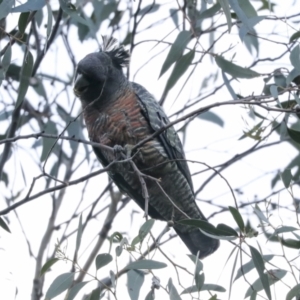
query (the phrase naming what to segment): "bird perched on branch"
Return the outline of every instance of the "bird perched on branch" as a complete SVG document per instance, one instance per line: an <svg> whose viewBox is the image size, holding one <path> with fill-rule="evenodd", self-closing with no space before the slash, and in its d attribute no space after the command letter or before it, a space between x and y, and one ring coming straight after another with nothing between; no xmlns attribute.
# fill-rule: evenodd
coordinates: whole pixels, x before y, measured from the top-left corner
<svg viewBox="0 0 300 300"><path fill-rule="evenodd" d="M204 216L196 204L191 177L180 140L175 130L172 126L156 135L151 136L164 127L171 123L162 108L148 91L139 84L128 81L121 69L129 64L129 53L121 46L117 46L114 38L103 37L103 47L99 52L89 54L78 63L74 88L74 92L81 100L85 122L87 127L90 140L113 148L122 147L127 149L133 149L130 154L132 161L121 162L113 165L109 173L112 179L122 192L127 194L144 210L148 211L149 216L155 219L173 222L175 231L194 255L200 250L199 258L203 258L212 253L219 247L219 241L205 235L197 228L177 223L180 220L188 218L206 220ZM107 149L94 147L94 151L103 166L107 165L116 159L116 153Z"/></svg>

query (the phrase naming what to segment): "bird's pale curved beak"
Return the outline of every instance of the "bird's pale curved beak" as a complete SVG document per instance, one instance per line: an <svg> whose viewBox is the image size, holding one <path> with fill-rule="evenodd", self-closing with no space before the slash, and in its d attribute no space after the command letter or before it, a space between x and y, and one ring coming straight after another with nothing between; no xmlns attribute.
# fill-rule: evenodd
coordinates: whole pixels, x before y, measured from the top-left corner
<svg viewBox="0 0 300 300"><path fill-rule="evenodd" d="M79 97L83 91L89 87L90 83L82 74L76 73L75 79L74 82L74 91L75 95Z"/></svg>

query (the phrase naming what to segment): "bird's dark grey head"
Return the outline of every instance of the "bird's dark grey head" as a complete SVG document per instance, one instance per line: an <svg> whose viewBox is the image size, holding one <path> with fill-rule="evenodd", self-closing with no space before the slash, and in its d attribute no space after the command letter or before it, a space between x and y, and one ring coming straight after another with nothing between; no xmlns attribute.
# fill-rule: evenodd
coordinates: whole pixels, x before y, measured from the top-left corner
<svg viewBox="0 0 300 300"><path fill-rule="evenodd" d="M122 67L128 65L129 59L129 53L121 46L115 47L116 39L112 38L103 37L103 48L101 48L99 52L89 54L78 63L75 76L74 91L75 95L79 97L83 102L88 103L99 100L100 101L104 99L109 100L127 80L123 74Z"/></svg>

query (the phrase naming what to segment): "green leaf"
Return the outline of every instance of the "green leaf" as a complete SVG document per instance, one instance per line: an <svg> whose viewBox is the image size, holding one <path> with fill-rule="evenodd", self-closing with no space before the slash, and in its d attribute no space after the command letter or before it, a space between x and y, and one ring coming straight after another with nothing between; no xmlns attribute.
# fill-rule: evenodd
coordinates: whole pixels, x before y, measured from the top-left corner
<svg viewBox="0 0 300 300"><path fill-rule="evenodd" d="M145 300L154 300L155 299L154 295L154 291L150 290L148 294L146 295Z"/></svg>
<svg viewBox="0 0 300 300"><path fill-rule="evenodd" d="M271 270L266 274L264 274L266 278L267 282L267 283L269 287L280 280L281 279L286 275L287 271L279 269L274 269L276 270ZM252 287L249 287L245 295L245 298L251 296L252 296L252 294L262 290L263 288L263 286L261 280L258 278L252 285ZM271 297L268 298L271 299Z"/></svg>
<svg viewBox="0 0 300 300"><path fill-rule="evenodd" d="M134 270L129 270L127 273L127 289L131 300L138 300L141 287L142 287L144 280L144 275L142 272Z"/></svg>
<svg viewBox="0 0 300 300"><path fill-rule="evenodd" d="M24 34L26 29L27 25L28 18L30 14L29 12L24 12L20 14L18 22L18 27L21 34Z"/></svg>
<svg viewBox="0 0 300 300"><path fill-rule="evenodd" d="M262 212L257 204L256 204L254 208L253 207L254 212L258 217L260 220L269 224L269 221Z"/></svg>
<svg viewBox="0 0 300 300"><path fill-rule="evenodd" d="M213 234L218 234L218 232L214 226L206 221L201 220L197 219L183 219L185 220L180 220L178 223L185 225L188 225L196 227L201 229L206 232Z"/></svg>
<svg viewBox="0 0 300 300"><path fill-rule="evenodd" d="M23 4L20 5L15 7L10 11L14 13L21 12L21 13L26 12L37 11L41 9L46 5L46 1L44 0L29 0Z"/></svg>
<svg viewBox="0 0 300 300"><path fill-rule="evenodd" d="M48 2L46 3L47 7L47 15L48 13L47 22L47 36L49 39L52 29L52 25L53 17L51 7Z"/></svg>
<svg viewBox="0 0 300 300"><path fill-rule="evenodd" d="M255 266L253 260L250 260L249 262L241 266L237 272L237 273L234 280L235 281L244 275L251 271ZM275 256L273 255L263 255L263 260L265 261L269 261Z"/></svg>
<svg viewBox="0 0 300 300"><path fill-rule="evenodd" d="M208 111L205 112L201 114L197 116L199 117L197 118L202 119L208 121L209 121L220 126L221 127L225 126L224 125L224 123L223 119L222 119L216 114L212 112Z"/></svg>
<svg viewBox="0 0 300 300"><path fill-rule="evenodd" d="M205 281L205 274L203 273L199 274L195 274L195 278L196 286L198 290L198 291L202 291L201 290Z"/></svg>
<svg viewBox="0 0 300 300"><path fill-rule="evenodd" d="M255 9L252 5L249 0L238 0L239 5L240 7L249 19L250 18L257 16L257 13Z"/></svg>
<svg viewBox="0 0 300 300"><path fill-rule="evenodd" d="M228 228L223 226L225 224L221 224L221 227L216 228L211 224L206 221L201 220L197 219L186 219L184 220L180 220L178 223L186 225L194 226L201 229L202 232L207 235L211 237L220 239L229 240L233 240L237 238L237 234L236 231L234 237L232 237L233 233L233 232L228 233Z"/></svg>
<svg viewBox="0 0 300 300"><path fill-rule="evenodd" d="M242 232L244 231L245 227L244 222L240 213L235 207L229 206L229 211L230 211L238 226Z"/></svg>
<svg viewBox="0 0 300 300"><path fill-rule="evenodd" d="M288 135L289 135L292 140L300 144L300 132L289 128L287 128Z"/></svg>
<svg viewBox="0 0 300 300"><path fill-rule="evenodd" d="M300 49L299 45L298 45L294 47L290 54L290 59L291 63L295 69L300 70Z"/></svg>
<svg viewBox="0 0 300 300"><path fill-rule="evenodd" d="M215 60L217 64L221 69L223 71L234 77L239 78L246 78L248 79L260 76L261 74L258 73L248 68L244 68L237 65L227 60L220 56L216 56L215 59Z"/></svg>
<svg viewBox="0 0 300 300"><path fill-rule="evenodd" d="M51 150L56 140L55 139L47 138L42 138L43 146L41 157L41 160L42 162L47 158L48 154ZM50 120L49 120L47 124L45 129L45 133L57 135L57 133L56 124Z"/></svg>
<svg viewBox="0 0 300 300"><path fill-rule="evenodd" d="M204 290L220 292L224 292L227 290L221 286L220 286L216 284L203 284L201 291L206 291ZM187 288L183 290L181 294L184 294L198 292L197 286L195 285L192 286Z"/></svg>
<svg viewBox="0 0 300 300"><path fill-rule="evenodd" d="M292 43L293 41L298 39L299 37L300 39L300 31L295 32L291 37L290 36L289 43Z"/></svg>
<svg viewBox="0 0 300 300"><path fill-rule="evenodd" d="M200 14L198 17L198 20L202 20L204 19L213 17L221 8L220 4L218 3L216 3L216 4L202 12ZM224 12L224 9L223 10Z"/></svg>
<svg viewBox="0 0 300 300"><path fill-rule="evenodd" d="M249 246L252 258L256 269L259 275L260 280L268 298L269 299L271 299L270 285L269 284L268 277L264 272L264 262L261 255L258 250L251 246Z"/></svg>
<svg viewBox="0 0 300 300"><path fill-rule="evenodd" d="M172 45L164 63L161 70L159 77L160 77L169 69L171 65L179 59L182 55L187 45L191 39L191 33L188 31L183 31L178 34L178 35L176 39Z"/></svg>
<svg viewBox="0 0 300 300"><path fill-rule="evenodd" d="M30 51L27 51L24 56L23 67L22 65L20 76L20 82L19 86L18 95L16 103L16 108L20 105L21 105L24 99L27 92L30 81L31 75L32 75L33 61L33 57Z"/></svg>
<svg viewBox="0 0 300 300"><path fill-rule="evenodd" d="M300 240L288 239L282 239L281 241L282 245L284 245L286 247L294 249L300 249Z"/></svg>
<svg viewBox="0 0 300 300"><path fill-rule="evenodd" d="M278 234L286 232L291 232L299 230L300 229L292 226L282 226L280 227L275 229L275 233Z"/></svg>
<svg viewBox="0 0 300 300"><path fill-rule="evenodd" d="M88 299L89 300L98 300L100 299L101 287L101 286L93 290Z"/></svg>
<svg viewBox="0 0 300 300"><path fill-rule="evenodd" d="M254 28L253 30L253 35L246 34L243 38L243 41L246 47L251 54L254 55L254 53L253 49L255 49L258 57L259 50L258 35L255 30Z"/></svg>
<svg viewBox="0 0 300 300"><path fill-rule="evenodd" d="M170 14L170 15L176 27L180 26L179 25L178 20L178 9L172 9L172 8L169 10Z"/></svg>
<svg viewBox="0 0 300 300"><path fill-rule="evenodd" d="M220 286L216 284L204 284L201 290L201 291L205 291L206 290L211 291L224 292L227 290L221 286Z"/></svg>
<svg viewBox="0 0 300 300"><path fill-rule="evenodd" d="M237 0L228 0L233 11L235 12L239 19L243 24L247 30L248 31L252 31L253 27L244 11L243 10L240 6Z"/></svg>
<svg viewBox="0 0 300 300"><path fill-rule="evenodd" d="M4 73L5 74L8 69L11 62L12 50L11 45L10 43L6 50L3 56L2 61L2 66L1 66Z"/></svg>
<svg viewBox="0 0 300 300"><path fill-rule="evenodd" d="M286 79L286 82L287 86L292 82L293 82L294 79L300 75L300 70L293 68L289 73Z"/></svg>
<svg viewBox="0 0 300 300"><path fill-rule="evenodd" d="M172 72L168 80L165 88L164 93L165 94L174 86L179 79L186 71L190 65L194 57L195 51L193 50L191 50L180 58L176 63Z"/></svg>
<svg viewBox="0 0 300 300"><path fill-rule="evenodd" d="M43 266L40 272L40 276L43 276L44 275L46 271L48 271L50 267L54 265L55 263L59 261L59 259L57 258L53 258L49 260L43 265Z"/></svg>
<svg viewBox="0 0 300 300"><path fill-rule="evenodd" d="M156 12L156 10L157 12L160 6L160 4L150 4L141 9L138 13L138 15L142 15Z"/></svg>
<svg viewBox="0 0 300 300"><path fill-rule="evenodd" d="M281 174L281 178L284 184L285 188L288 188L290 186L292 178L291 169L285 169Z"/></svg>
<svg viewBox="0 0 300 300"><path fill-rule="evenodd" d="M78 252L80 246L82 235L82 215L80 215L79 221L77 234L76 241L76 247L75 251Z"/></svg>
<svg viewBox="0 0 300 300"><path fill-rule="evenodd" d="M285 300L293 300L294 297L298 297L300 294L300 284L298 284L292 288L287 294Z"/></svg>
<svg viewBox="0 0 300 300"><path fill-rule="evenodd" d="M236 100L237 98L238 100L238 97L236 93L234 91L227 76L226 76L225 72L222 71L221 74L222 72L222 76L224 83L232 98Z"/></svg>
<svg viewBox="0 0 300 300"><path fill-rule="evenodd" d="M195 255L191 254L187 254L187 255L192 261L195 265L195 274L199 274L203 269L203 264Z"/></svg>
<svg viewBox="0 0 300 300"><path fill-rule="evenodd" d="M0 20L6 17L11 11L11 9L15 2L14 0L2 0L0 4Z"/></svg>
<svg viewBox="0 0 300 300"><path fill-rule="evenodd" d="M270 87L270 91L271 95L275 98L278 98L278 86L274 85L271 85Z"/></svg>
<svg viewBox="0 0 300 300"><path fill-rule="evenodd" d="M232 228L225 224L220 223L220 224L217 225L216 229L220 231L223 234L221 235L228 236L234 236L238 237L238 233Z"/></svg>
<svg viewBox="0 0 300 300"><path fill-rule="evenodd" d="M171 277L168 282L168 284L169 296L170 300L181 300L181 298L175 286L173 285Z"/></svg>
<svg viewBox="0 0 300 300"><path fill-rule="evenodd" d="M92 20L85 19L79 15L79 11L76 8L70 1L64 0L59 0L60 5L61 9L75 21L76 21L82 24L86 25L91 28L90 29L92 32L92 28L90 27L91 21Z"/></svg>
<svg viewBox="0 0 300 300"><path fill-rule="evenodd" d="M52 283L46 293L46 297L47 299L51 299L57 296L66 290L72 285L74 278L75 273L66 273L59 275Z"/></svg>
<svg viewBox="0 0 300 300"><path fill-rule="evenodd" d="M3 217L0 217L0 227L1 227L8 232L11 233L11 232L5 221L1 218Z"/></svg>
<svg viewBox="0 0 300 300"><path fill-rule="evenodd" d="M159 269L167 267L167 264L160 262L152 260L140 260L128 264L125 268L126 269Z"/></svg>
<svg viewBox="0 0 300 300"><path fill-rule="evenodd" d="M110 263L113 259L113 257L111 255L107 253L105 253L97 255L95 262L96 266L96 270L97 270Z"/></svg>
<svg viewBox="0 0 300 300"><path fill-rule="evenodd" d="M80 282L74 285L69 291L66 298L63 300L73 300L76 296L79 291L88 283L90 282L87 281L85 282Z"/></svg>
<svg viewBox="0 0 300 300"><path fill-rule="evenodd" d="M124 249L120 246L118 246L115 248L115 252L118 257L122 254L123 250Z"/></svg>
<svg viewBox="0 0 300 300"><path fill-rule="evenodd" d="M274 71L274 81L277 86L278 86L280 92L282 89L283 88L287 87L286 81L286 77L282 74L281 70L278 70Z"/></svg>
<svg viewBox="0 0 300 300"><path fill-rule="evenodd" d="M115 288L116 286L116 277L113 271L110 270L109 272L110 276L111 284L112 288Z"/></svg>
<svg viewBox="0 0 300 300"><path fill-rule="evenodd" d="M134 246L141 242L139 235L137 236L132 240L131 245L132 246Z"/></svg>
<svg viewBox="0 0 300 300"><path fill-rule="evenodd" d="M226 18L228 26L228 29L229 33L230 33L232 25L230 9L229 5L228 0L217 0L220 5L221 6Z"/></svg>
<svg viewBox="0 0 300 300"><path fill-rule="evenodd" d="M257 292L256 291L252 291L252 293L250 297L250 300L256 300L257 294Z"/></svg>
<svg viewBox="0 0 300 300"><path fill-rule="evenodd" d="M144 239L148 234L152 228L154 224L155 220L154 219L150 219L146 221L141 227L139 231L139 236L141 243Z"/></svg>

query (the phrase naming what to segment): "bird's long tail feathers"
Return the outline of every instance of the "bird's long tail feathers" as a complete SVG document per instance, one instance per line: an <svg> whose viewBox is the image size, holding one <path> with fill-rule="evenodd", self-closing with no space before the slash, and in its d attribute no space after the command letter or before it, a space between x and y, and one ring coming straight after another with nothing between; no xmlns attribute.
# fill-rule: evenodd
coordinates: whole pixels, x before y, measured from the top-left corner
<svg viewBox="0 0 300 300"><path fill-rule="evenodd" d="M190 232L181 232L175 228L175 230L178 235L182 240L190 251L196 256L198 251L200 251L199 256L200 259L204 258L209 255L216 251L219 246L219 240L211 238L202 233L199 229L194 230Z"/></svg>

